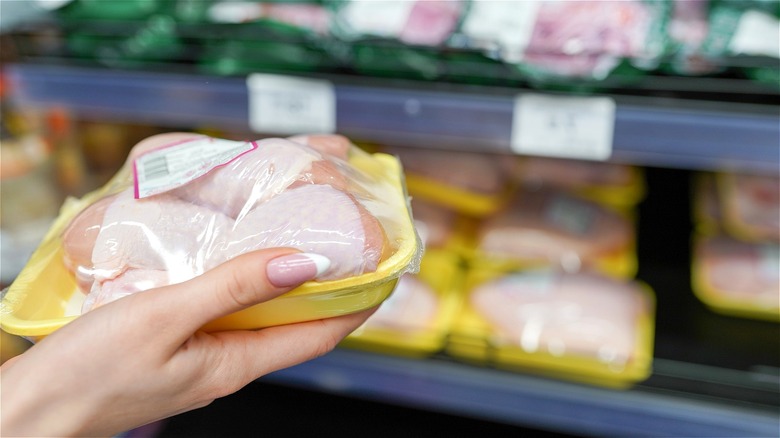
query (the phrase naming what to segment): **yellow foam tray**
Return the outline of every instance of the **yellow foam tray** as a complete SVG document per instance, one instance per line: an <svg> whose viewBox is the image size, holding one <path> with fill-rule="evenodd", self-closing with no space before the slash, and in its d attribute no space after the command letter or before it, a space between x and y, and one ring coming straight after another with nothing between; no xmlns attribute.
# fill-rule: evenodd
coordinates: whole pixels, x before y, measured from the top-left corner
<svg viewBox="0 0 780 438"><path fill-rule="evenodd" d="M714 286L707 280L710 276L709 270L701 261L695 249L712 235L701 233L695 233L692 239L692 246L695 250L691 262L691 285L694 296L712 310L723 315L743 318L763 320L773 322L780 322L780 307L776 306L772 307L763 306L749 299L732 297L729 293Z"/></svg>
<svg viewBox="0 0 780 438"><path fill-rule="evenodd" d="M514 190L512 186L507 186L500 192L488 194L474 192L435 180L424 176L407 173L406 180L409 192L412 196L447 207L466 215L480 217L494 213L503 207L509 200Z"/></svg>
<svg viewBox="0 0 780 438"><path fill-rule="evenodd" d="M418 279L431 287L438 301L438 305L434 318L426 324L422 324L405 331L381 327L364 326L354 332L342 341L342 346L381 353L413 357L424 357L443 350L449 332L462 302L461 284L464 272L462 268L460 257L451 252L438 250L428 250L422 258Z"/></svg>

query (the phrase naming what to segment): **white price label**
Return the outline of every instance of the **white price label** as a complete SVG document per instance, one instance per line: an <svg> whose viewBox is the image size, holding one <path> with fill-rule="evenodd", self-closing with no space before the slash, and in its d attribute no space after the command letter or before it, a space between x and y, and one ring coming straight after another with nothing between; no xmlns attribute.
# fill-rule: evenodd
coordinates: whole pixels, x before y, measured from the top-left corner
<svg viewBox="0 0 780 438"><path fill-rule="evenodd" d="M519 154L535 155L565 158L595 160L606 160L611 156L616 104L613 99L606 97L566 97L535 94L521 94L515 100L512 129L511 146L513 151Z"/></svg>
<svg viewBox="0 0 780 438"><path fill-rule="evenodd" d="M335 114L336 110L334 86L328 81L268 74L251 74L247 80L249 95L249 125L255 132L280 134L327 133L335 132L336 128Z"/></svg>

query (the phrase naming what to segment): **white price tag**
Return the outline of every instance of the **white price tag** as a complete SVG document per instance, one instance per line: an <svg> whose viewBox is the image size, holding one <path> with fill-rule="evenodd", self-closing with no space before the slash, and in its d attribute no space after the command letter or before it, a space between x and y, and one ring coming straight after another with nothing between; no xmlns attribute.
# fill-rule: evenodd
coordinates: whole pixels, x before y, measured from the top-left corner
<svg viewBox="0 0 780 438"><path fill-rule="evenodd" d="M516 97L513 118L511 144L512 150L519 154L535 155L565 158L595 160L606 160L611 156L616 104L613 99L606 97L585 97L553 96L534 94L523 94Z"/></svg>
<svg viewBox="0 0 780 438"><path fill-rule="evenodd" d="M335 114L336 110L334 86L328 81L268 74L251 74L247 80L249 95L249 125L255 132L280 134L329 133L335 132L336 128Z"/></svg>

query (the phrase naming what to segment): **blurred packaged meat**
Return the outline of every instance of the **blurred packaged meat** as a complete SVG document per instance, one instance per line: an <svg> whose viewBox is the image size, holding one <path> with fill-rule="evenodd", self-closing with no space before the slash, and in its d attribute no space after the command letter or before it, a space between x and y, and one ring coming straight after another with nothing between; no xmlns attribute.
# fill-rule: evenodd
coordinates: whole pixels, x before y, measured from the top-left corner
<svg viewBox="0 0 780 438"><path fill-rule="evenodd" d="M593 273L568 274L546 270L525 271L504 273L477 270L470 273L466 282L467 294L465 303L455 325L447 350L455 355L491 365L619 388L628 387L648 377L652 364L654 329L654 296L647 286L634 281L618 280Z"/></svg>

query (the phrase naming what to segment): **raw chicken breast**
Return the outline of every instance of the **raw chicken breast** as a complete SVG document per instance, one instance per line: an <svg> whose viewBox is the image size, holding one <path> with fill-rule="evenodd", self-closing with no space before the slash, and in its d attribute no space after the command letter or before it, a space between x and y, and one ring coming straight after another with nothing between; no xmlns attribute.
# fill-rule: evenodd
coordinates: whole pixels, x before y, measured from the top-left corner
<svg viewBox="0 0 780 438"><path fill-rule="evenodd" d="M100 306L128 295L146 290L171 284L170 276L169 272L160 270L136 269L131 269L124 272L116 278L100 282L94 282L82 306L82 312L88 311Z"/></svg>
<svg viewBox="0 0 780 438"><path fill-rule="evenodd" d="M329 184L342 189L346 186L345 178L332 163L322 160L322 155L312 148L288 140L275 138L258 141L258 148L241 156L229 163L192 182L172 191L172 194L186 201L221 211L228 216L234 218L246 213L257 205L281 193L296 182L315 184Z"/></svg>
<svg viewBox="0 0 780 438"><path fill-rule="evenodd" d="M331 268L318 278L324 280L342 278L376 270L386 248L384 232L378 221L350 195L326 185L307 185L288 190L251 211L237 223L225 253L227 260L242 253L263 248L276 247L290 247L323 255L331 259Z"/></svg>
<svg viewBox="0 0 780 438"><path fill-rule="evenodd" d="M178 279L187 279L215 266L215 253L222 252L231 236L234 221L225 215L165 194L143 199L134 199L132 190L128 189L118 195L105 211L105 215L92 252L92 265L95 277L102 280L114 278L129 269L142 269L165 270L174 282Z"/></svg>
<svg viewBox="0 0 780 438"><path fill-rule="evenodd" d="M375 271L392 250L382 224L365 206L375 206L384 187L380 184L362 187L372 176L358 174L346 161L351 145L346 138L335 135L314 135L288 139L267 139L256 142L258 147L196 179L169 191L137 199L132 184L91 204L74 219L62 235L65 265L75 274L80 289L88 294L83 311L136 292L188 280L244 252L270 247L290 247L323 255L331 259L331 268L317 280L333 280ZM130 155L130 159L150 150L181 144L204 136L175 133L155 136L139 143ZM347 191L349 185L361 190Z"/></svg>
<svg viewBox="0 0 780 438"><path fill-rule="evenodd" d="M309 146L323 154L328 154L339 159L344 160L348 160L348 153L351 143L349 139L343 136L335 134L312 134L310 135L300 135L287 138L291 141Z"/></svg>

